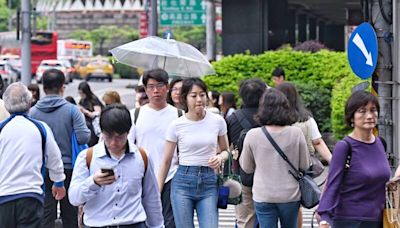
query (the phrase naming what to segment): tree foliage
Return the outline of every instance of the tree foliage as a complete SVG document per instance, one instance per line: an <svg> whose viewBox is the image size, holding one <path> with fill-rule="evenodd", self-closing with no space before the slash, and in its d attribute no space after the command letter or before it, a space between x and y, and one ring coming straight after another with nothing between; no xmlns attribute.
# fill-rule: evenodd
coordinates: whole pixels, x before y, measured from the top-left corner
<svg viewBox="0 0 400 228"><path fill-rule="evenodd" d="M9 30L8 29L8 19L11 13L10 14L10 9L7 8L6 1L4 0L0 0L0 32Z"/></svg>
<svg viewBox="0 0 400 228"><path fill-rule="evenodd" d="M253 77L258 77L265 81L268 85L272 85L271 77L271 73L277 66L281 66L285 71L286 79L294 83L299 90L306 107L311 110L322 132L334 130L332 124L338 124L337 119L343 117L336 116L332 117L332 112L336 107L331 106L336 97L332 93L332 89L337 87L339 82L344 78L356 78L349 67L346 54L342 52L336 52L325 50L316 53L293 51L290 47L286 47L277 51L269 51L259 55L240 54L224 57L222 60L212 63L217 73L216 75L203 77L210 90L223 91L231 91L237 94L239 88L239 84L242 80ZM341 94L340 86L338 90Z"/></svg>
<svg viewBox="0 0 400 228"><path fill-rule="evenodd" d="M206 35L205 26L180 26L182 27L177 27L173 29L174 39L180 41L190 44L199 50L201 50L205 49L206 45Z"/></svg>
<svg viewBox="0 0 400 228"><path fill-rule="evenodd" d="M81 40L88 40L92 41L93 45L99 48L99 54L104 55L105 53L104 48L104 44L112 42L114 46L138 39L139 35L138 31L128 26L119 27L115 26L100 26L100 27L90 30L79 29L70 34L69 38Z"/></svg>

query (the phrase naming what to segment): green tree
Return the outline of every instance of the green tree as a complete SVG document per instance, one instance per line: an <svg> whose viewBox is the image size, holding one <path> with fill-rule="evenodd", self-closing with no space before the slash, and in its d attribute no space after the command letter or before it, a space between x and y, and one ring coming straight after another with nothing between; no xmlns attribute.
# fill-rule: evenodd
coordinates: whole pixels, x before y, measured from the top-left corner
<svg viewBox="0 0 400 228"><path fill-rule="evenodd" d="M8 19L10 15L10 11L7 7L6 5L6 1L4 0L0 0L0 31L7 31L8 29Z"/></svg>
<svg viewBox="0 0 400 228"><path fill-rule="evenodd" d="M39 16L41 17L37 17L36 20L36 26L37 30L45 30L47 29L48 21L48 17L44 16Z"/></svg>
<svg viewBox="0 0 400 228"><path fill-rule="evenodd" d="M74 31L69 37L69 38L81 40L89 40L93 43L94 47L99 47L99 54L104 55L104 48L105 43L109 42L113 42L113 44L124 43L135 40L139 39L139 32L135 29L128 26L124 26L120 28L116 26L101 26L97 28L89 31L81 29Z"/></svg>
<svg viewBox="0 0 400 228"><path fill-rule="evenodd" d="M69 35L69 38L79 40L90 40L91 38L90 33L91 32L83 29L79 29L77 30L76 30Z"/></svg>
<svg viewBox="0 0 400 228"><path fill-rule="evenodd" d="M205 27L203 26L186 26L182 27L178 27L173 29L174 39L180 41L190 44L195 47L199 50L203 50L205 48L206 44L206 34Z"/></svg>

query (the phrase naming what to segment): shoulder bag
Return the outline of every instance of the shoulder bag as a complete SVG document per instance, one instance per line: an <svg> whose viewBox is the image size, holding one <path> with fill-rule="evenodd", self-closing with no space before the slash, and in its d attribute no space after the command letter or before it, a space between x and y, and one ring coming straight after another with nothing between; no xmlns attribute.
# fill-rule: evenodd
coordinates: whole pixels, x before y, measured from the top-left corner
<svg viewBox="0 0 400 228"><path fill-rule="evenodd" d="M232 156L231 152L227 152L229 153L227 164L228 162L228 166L224 171L224 167L221 168L222 172L218 176L219 193L218 200L218 208L226 209L227 208L227 204L237 205L241 203L242 201L242 184L240 175L236 174L233 173L231 169L232 160Z"/></svg>
<svg viewBox="0 0 400 228"><path fill-rule="evenodd" d="M321 196L321 191L318 186L316 182L308 175L304 171L300 171L295 168L293 164L289 161L287 157L271 136L265 127L262 127L262 130L279 155L286 161L293 170L293 171L289 170L289 172L299 183L301 194L301 198L300 202L303 207L310 209L319 204L320 194Z"/></svg>

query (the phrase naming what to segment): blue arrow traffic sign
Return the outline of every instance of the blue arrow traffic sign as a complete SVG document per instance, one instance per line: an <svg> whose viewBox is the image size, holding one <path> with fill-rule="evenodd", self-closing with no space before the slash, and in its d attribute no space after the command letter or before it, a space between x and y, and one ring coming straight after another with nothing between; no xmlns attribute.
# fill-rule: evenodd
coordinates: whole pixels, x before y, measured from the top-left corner
<svg viewBox="0 0 400 228"><path fill-rule="evenodd" d="M368 23L364 22L355 29L351 35L348 44L348 48L347 52L349 64L350 64L351 68L356 75L362 79L366 79L370 77L373 73L375 69L377 64L378 54L378 44L376 34L372 26Z"/></svg>

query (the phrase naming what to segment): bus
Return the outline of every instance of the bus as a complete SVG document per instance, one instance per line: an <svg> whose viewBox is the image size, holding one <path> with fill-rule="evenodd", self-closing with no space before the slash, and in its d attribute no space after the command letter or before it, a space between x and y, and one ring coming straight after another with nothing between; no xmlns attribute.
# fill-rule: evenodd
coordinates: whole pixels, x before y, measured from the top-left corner
<svg viewBox="0 0 400 228"><path fill-rule="evenodd" d="M69 39L67 40L58 40L57 43L57 48L58 54L57 52L58 59L73 59L75 60L82 57L88 58L86 57L92 57L92 46L93 46L91 41L84 41Z"/></svg>
<svg viewBox="0 0 400 228"><path fill-rule="evenodd" d="M58 37L56 32L51 32L39 31L36 35L31 37L31 63L32 75L35 75L37 68L42 60L49 59L57 59L57 41ZM16 32L0 32L0 55L21 55L21 41L16 39Z"/></svg>

